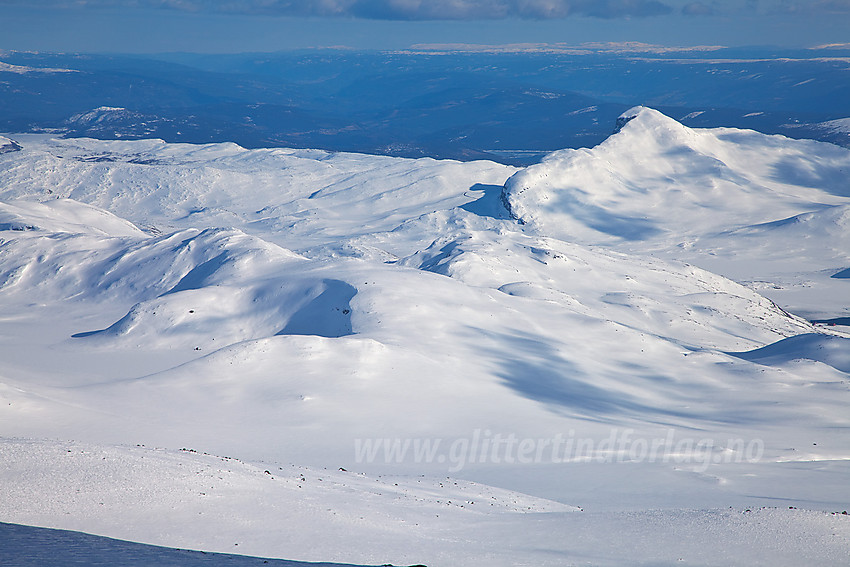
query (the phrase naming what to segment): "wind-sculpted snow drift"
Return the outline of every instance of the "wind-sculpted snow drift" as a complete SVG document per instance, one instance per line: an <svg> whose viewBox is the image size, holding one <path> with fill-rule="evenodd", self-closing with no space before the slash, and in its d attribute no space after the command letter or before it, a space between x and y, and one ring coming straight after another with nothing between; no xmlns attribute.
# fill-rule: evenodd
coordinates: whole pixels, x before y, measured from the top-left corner
<svg viewBox="0 0 850 567"><path fill-rule="evenodd" d="M0 155L0 334L0 418L5 436L75 439L94 444L190 447L288 467L292 464L444 478L426 494L382 484L381 492L411 491L404 499L375 494L360 480L337 494L305 481L276 492L274 516L293 530L283 541L238 497L207 508L191 482L176 483L172 492L199 514L214 513L216 520L177 522L167 536L156 527L164 509L150 499L129 497L91 517L81 500L67 495L62 508L23 506L33 495L20 442L4 441L12 460L0 478L14 498L1 508L0 521L24 522L232 553L221 537L243 539L237 551L306 560L385 562L377 541L399 536L387 549L394 563L561 564L586 556L601 564L620 564L625 558L593 542L620 531L595 518L585 544L549 538L553 530L581 525L562 504L533 501L527 512L559 510L542 522L515 514L493 519L476 511L488 488L472 487L459 509L458 494L443 494L446 470L573 504L611 510L670 509L645 519L662 531L677 524L684 508L747 507L793 501L800 507L847 506L834 488L846 483L850 450L846 434L848 336L839 327L815 325L794 313L801 304L838 318L846 314L846 279L831 276L847 269L848 150L734 130L693 131L650 109L625 114L620 130L596 149L560 151L523 171L493 163L411 160L298 150L245 150L231 144L191 145L14 137L21 150ZM743 541L718 540L756 563L787 564L802 553L775 533L819 533L819 547L802 555L830 560L848 552L847 526L776 514L758 555L742 551ZM145 455L104 447L104 458L124 463L104 481L116 494L143 481L129 473ZM610 440L624 435L649 447L652 439L685 437L654 457ZM199 462L171 454L157 461L156 479ZM27 441L54 467L76 474L54 446ZM429 442L432 452L381 451L375 443ZM596 447L591 454L553 450L564 436ZM234 494L265 493L251 473L230 486ZM345 492L345 519L310 520L316 509L336 510ZM534 446L522 460L499 443L512 437ZM316 540L325 522L356 536ZM675 557L701 558L705 547L676 544ZM736 525L731 516L697 517L723 531ZM649 562L673 561L672 556L640 545ZM480 543L463 549L444 541L448 534ZM132 521L116 523L123 506L135 508ZM539 544L522 546L509 533L522 533ZM803 457L821 465L789 469ZM652 529L627 536L637 546ZM429 508L450 502L451 514Z"/></svg>

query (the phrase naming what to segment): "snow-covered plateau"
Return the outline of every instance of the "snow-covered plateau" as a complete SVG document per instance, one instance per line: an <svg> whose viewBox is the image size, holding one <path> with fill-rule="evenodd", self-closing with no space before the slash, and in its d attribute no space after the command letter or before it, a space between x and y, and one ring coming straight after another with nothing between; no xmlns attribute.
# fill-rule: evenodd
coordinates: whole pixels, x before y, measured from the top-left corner
<svg viewBox="0 0 850 567"><path fill-rule="evenodd" d="M524 169L483 161L461 162L283 149L248 150L229 143L201 145L54 138L30 133L0 138L0 565L30 565L35 552L16 524L70 530L160 546L300 561L435 566L562 565L841 565L850 557L850 274L850 149L735 129L690 129L656 111L638 106L622 116L615 134L596 148L559 151ZM69 539L42 535L38 547Z"/></svg>

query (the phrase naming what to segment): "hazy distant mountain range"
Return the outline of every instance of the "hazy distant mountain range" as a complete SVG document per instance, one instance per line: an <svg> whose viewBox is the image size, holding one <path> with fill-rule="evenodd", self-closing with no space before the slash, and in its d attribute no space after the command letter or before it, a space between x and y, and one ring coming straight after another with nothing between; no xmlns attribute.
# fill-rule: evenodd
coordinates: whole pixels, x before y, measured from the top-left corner
<svg viewBox="0 0 850 567"><path fill-rule="evenodd" d="M319 50L267 54L207 55L173 54L147 57L0 52L0 132L44 131L106 139L160 138L170 142L235 142L245 147L290 147L362 152L396 156L468 159L485 158L518 165L534 162L547 151L570 147L591 147L607 137L618 114L637 104L650 105L692 127L733 126L850 146L850 101L850 49L831 47L793 51L762 48L677 50L630 44L623 46L598 45L578 47L538 45L497 48L485 46L420 46L406 52L370 52Z"/></svg>

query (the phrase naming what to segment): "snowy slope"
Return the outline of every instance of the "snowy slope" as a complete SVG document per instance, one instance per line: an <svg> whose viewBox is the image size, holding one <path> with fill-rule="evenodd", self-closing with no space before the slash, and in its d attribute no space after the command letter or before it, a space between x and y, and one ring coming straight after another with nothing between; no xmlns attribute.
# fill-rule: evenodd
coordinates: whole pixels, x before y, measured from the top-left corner
<svg viewBox="0 0 850 567"><path fill-rule="evenodd" d="M566 558L593 557L593 565L656 564L670 560L703 565L709 548L718 564L790 565L808 562L839 564L844 560L850 524L841 514L764 507L742 510L600 513L584 512L558 503L448 477L402 476L371 476L335 469L244 463L237 459L203 454L191 450L169 451L139 447L107 448L71 442L13 441L4 443L4 455L9 458L0 469L10 499L0 503L0 511L7 520L39 521L49 509L64 529L82 528L143 541L157 541L170 532L172 545L188 550L200 546L210 551L343 562L355 553L363 564L413 564L428 559L428 565L518 565L533 560L536 565L563 565ZM138 550L129 557L137 563L147 555ZM145 525L142 518L153 515L160 521ZM17 557L18 548L10 546L9 560ZM611 545L611 541L629 541L631 545ZM226 564L240 564L233 557Z"/></svg>
<svg viewBox="0 0 850 567"><path fill-rule="evenodd" d="M5 230L37 230L52 233L85 233L103 236L145 236L145 234L131 223L99 208L87 205L68 199L61 199L44 202L26 201L14 201L0 204L0 229Z"/></svg>
<svg viewBox="0 0 850 567"><path fill-rule="evenodd" d="M649 109L637 109L616 135L594 150L560 152L523 171L492 163L413 160L302 150L246 150L229 143L200 146L14 136L22 150L0 154L0 422L4 493L0 521L57 527L163 545L232 552L231 539L241 552L296 560L484 565L591 563L628 564L636 548L645 564L701 560L707 544L718 565L743 556L748 564L794 565L805 559L831 561L850 552L846 520L830 514L850 506L842 489L849 475L847 351L850 337L841 327L814 325L759 292L792 277L846 287L847 279L828 277L849 266L843 244L849 199L839 177L849 154L841 148L738 131L692 131ZM802 300L839 316L846 302L816 286L797 286ZM709 271L720 257L748 276L731 279ZM382 444L429 444L433 452L387 450ZM619 551L599 544L615 536L628 541ZM457 502L493 502L485 514ZM183 447L243 461L176 451ZM322 489L299 479L321 475ZM788 533L815 543L800 547Z"/></svg>
<svg viewBox="0 0 850 567"><path fill-rule="evenodd" d="M3 468L4 476L16 479L5 484L8 497L0 506L3 517L24 523L42 518L46 508L60 518L66 510L74 513L58 522L61 527L83 529L141 541L161 540L161 534L174 534L171 541L173 547L272 556L284 553L307 560L346 560L346 549L373 549L369 554L360 554L364 563L383 564L391 557L395 562L416 563L418 549L444 542L447 528L466 522L510 522L512 516L578 513L578 508L456 479L421 477L373 477L337 469L243 464L239 459L202 454L190 449L167 451L135 447L105 448L76 443L38 443L12 440L4 444L4 454L15 464ZM458 541L442 554L464 560L474 556ZM159 517L158 526L145 526L150 532L140 531L138 518ZM304 531L315 532L316 539L304 539ZM126 521L116 526L116 519L123 514Z"/></svg>

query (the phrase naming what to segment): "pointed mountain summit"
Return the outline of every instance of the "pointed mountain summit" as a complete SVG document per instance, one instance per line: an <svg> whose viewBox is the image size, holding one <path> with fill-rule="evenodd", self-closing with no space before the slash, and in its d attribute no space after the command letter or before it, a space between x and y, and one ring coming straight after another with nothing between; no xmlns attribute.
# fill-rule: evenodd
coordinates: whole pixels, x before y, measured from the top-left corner
<svg viewBox="0 0 850 567"><path fill-rule="evenodd" d="M614 134L620 133L627 124L632 123L629 129L640 128L650 128L659 129L665 127L672 131L674 130L687 131L689 129L673 119L654 109L642 106L635 106L620 115L617 119Z"/></svg>

